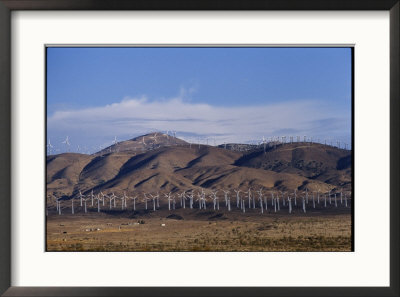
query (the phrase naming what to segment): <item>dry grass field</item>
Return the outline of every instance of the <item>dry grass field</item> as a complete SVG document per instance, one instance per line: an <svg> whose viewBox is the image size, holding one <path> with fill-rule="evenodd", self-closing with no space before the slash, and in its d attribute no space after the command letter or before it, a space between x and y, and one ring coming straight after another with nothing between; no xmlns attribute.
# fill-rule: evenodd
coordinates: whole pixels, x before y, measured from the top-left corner
<svg viewBox="0 0 400 297"><path fill-rule="evenodd" d="M147 214L136 216L89 213L85 215L62 215L50 214L47 219L47 251L217 251L351 251L351 215L349 210L336 213L332 213L322 216L317 213L290 215L285 215L272 213L263 215L255 214L236 214L227 219L224 213L194 211L183 219L182 213L176 210L170 219L166 217L172 213L166 213L166 216Z"/></svg>

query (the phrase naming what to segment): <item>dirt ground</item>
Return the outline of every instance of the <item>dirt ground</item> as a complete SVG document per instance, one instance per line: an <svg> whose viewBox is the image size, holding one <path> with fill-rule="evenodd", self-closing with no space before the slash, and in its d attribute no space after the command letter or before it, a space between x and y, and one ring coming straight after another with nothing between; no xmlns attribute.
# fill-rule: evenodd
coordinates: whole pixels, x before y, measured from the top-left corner
<svg viewBox="0 0 400 297"><path fill-rule="evenodd" d="M263 214L254 211L243 214L238 210L230 212L187 209L180 209L172 211L118 212L99 213L91 211L86 214L80 213L74 215L68 214L58 215L55 210L47 215L47 251L225 251L351 251L352 242L351 229L351 210L347 208L317 210L305 213L298 212L293 214L268 212Z"/></svg>

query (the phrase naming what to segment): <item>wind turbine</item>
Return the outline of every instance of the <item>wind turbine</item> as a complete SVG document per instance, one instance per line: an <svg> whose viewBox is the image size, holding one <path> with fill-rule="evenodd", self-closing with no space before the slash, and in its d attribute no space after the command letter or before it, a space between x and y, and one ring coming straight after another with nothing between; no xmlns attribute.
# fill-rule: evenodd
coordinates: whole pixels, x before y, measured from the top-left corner
<svg viewBox="0 0 400 297"><path fill-rule="evenodd" d="M239 209L239 202L241 198L240 197L240 192L242 191L238 190L235 189L234 191L236 194L237 209L238 207Z"/></svg>
<svg viewBox="0 0 400 297"><path fill-rule="evenodd" d="M225 200L227 208L228 206L228 211L232 210L230 208L230 199L228 194L231 192L228 190L223 190L224 194L224 198Z"/></svg>
<svg viewBox="0 0 400 297"><path fill-rule="evenodd" d="M213 205L215 211L216 210L217 200L218 199L217 194L218 191L211 191L211 193L210 197L211 197L213 201Z"/></svg>
<svg viewBox="0 0 400 297"><path fill-rule="evenodd" d="M191 210L193 207L193 201L194 195L192 190L189 195L188 193L189 202L189 206Z"/></svg>
<svg viewBox="0 0 400 297"><path fill-rule="evenodd" d="M280 211L280 204L279 200L279 196L278 193L276 199L278 211Z"/></svg>
<svg viewBox="0 0 400 297"><path fill-rule="evenodd" d="M64 144L65 144L67 148L68 153L69 151L70 144L69 140L69 136L66 136L66 139L61 143Z"/></svg>
<svg viewBox="0 0 400 297"><path fill-rule="evenodd" d="M148 206L147 202L148 200L148 196L147 198L146 193L143 193L144 196L145 208L146 211L148 207L146 206Z"/></svg>
<svg viewBox="0 0 400 297"><path fill-rule="evenodd" d="M171 205L170 204L172 203L170 203L172 199L171 198L171 192L167 193L169 194L165 194L163 195L167 198L168 202L168 209L171 210Z"/></svg>
<svg viewBox="0 0 400 297"><path fill-rule="evenodd" d="M244 192L248 194L248 207L250 210L251 206L251 195L252 197L251 192L251 188L249 188L248 191Z"/></svg>
<svg viewBox="0 0 400 297"><path fill-rule="evenodd" d="M179 193L177 194L180 199L180 206L181 208L185 208L185 201L186 197L185 195L185 191L183 191L180 195Z"/></svg>
<svg viewBox="0 0 400 297"><path fill-rule="evenodd" d="M312 194L312 199L313 207L315 210L315 205L314 192Z"/></svg>
<svg viewBox="0 0 400 297"><path fill-rule="evenodd" d="M100 202L101 198L100 197L100 192L95 198L97 201L97 210L99 214L101 209L100 206Z"/></svg>
<svg viewBox="0 0 400 297"><path fill-rule="evenodd" d="M48 139L47 149L48 151L48 155L51 155L53 146L50 141L50 139Z"/></svg>
<svg viewBox="0 0 400 297"><path fill-rule="evenodd" d="M340 196L340 200L342 206L343 203L343 193L341 189Z"/></svg>
<svg viewBox="0 0 400 297"><path fill-rule="evenodd" d="M135 196L131 198L133 201L133 210L136 211L136 202L137 196Z"/></svg>
<svg viewBox="0 0 400 297"><path fill-rule="evenodd" d="M153 201L153 211L156 211L156 202L159 196L158 192L156 195L154 195L150 194L151 197Z"/></svg>
<svg viewBox="0 0 400 297"><path fill-rule="evenodd" d="M113 207L116 208L116 199L117 197L114 193L113 191L112 194L110 197L110 210L111 208L111 202L113 202Z"/></svg>
<svg viewBox="0 0 400 297"><path fill-rule="evenodd" d="M82 195L81 191L79 191L80 201L80 205L82 208L82 200L83 202L84 195Z"/></svg>
<svg viewBox="0 0 400 297"><path fill-rule="evenodd" d="M91 205L93 208L94 202L94 195L93 190L92 188L90 196L91 200Z"/></svg>
<svg viewBox="0 0 400 297"><path fill-rule="evenodd" d="M149 137L154 140L154 144L157 143L157 132L155 132L153 136Z"/></svg>
<svg viewBox="0 0 400 297"><path fill-rule="evenodd" d="M263 206L263 199L262 188L261 188L257 191L259 195L260 206L261 208L261 213L263 214L264 211Z"/></svg>

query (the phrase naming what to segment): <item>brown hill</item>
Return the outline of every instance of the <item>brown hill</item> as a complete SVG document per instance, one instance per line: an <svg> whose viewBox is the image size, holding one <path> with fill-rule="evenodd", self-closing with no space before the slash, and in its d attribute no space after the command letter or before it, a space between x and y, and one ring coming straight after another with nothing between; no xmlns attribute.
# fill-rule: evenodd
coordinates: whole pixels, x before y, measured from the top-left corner
<svg viewBox="0 0 400 297"><path fill-rule="evenodd" d="M75 186L79 181L81 172L84 168L91 160L92 156L83 154L71 153L65 153L63 154L55 155L47 157L46 168L47 174L46 178L47 184L47 188L48 192L52 193L56 193L64 195L69 195L72 193Z"/></svg>
<svg viewBox="0 0 400 297"><path fill-rule="evenodd" d="M237 189L246 190L250 187L256 189L261 187L283 191L296 189L303 190L307 187L311 191L319 190L323 192L336 188L342 187L346 190L350 190L351 168L347 166L349 152L316 144L304 147L298 144L287 144L269 150L265 153L256 151L246 154L212 146L167 145L142 152L133 152L129 150L102 154L89 155L75 154L64 154L47 157L47 188L49 193L55 192L59 195L76 196L81 191L86 194L93 189L96 193L101 190L107 193L114 192L121 195L124 191L131 194L153 193L205 188L212 189Z"/></svg>
<svg viewBox="0 0 400 297"><path fill-rule="evenodd" d="M321 144L301 143L292 143L290 144L285 144L270 148L264 153L263 149L259 149L250 153L244 155L235 162L235 165L267 170L282 173L290 173L303 176L309 179L316 180L342 187L347 188L351 186L351 151L325 145Z"/></svg>
<svg viewBox="0 0 400 297"><path fill-rule="evenodd" d="M157 132L154 132L128 140L119 142L108 147L94 154L95 155L102 155L110 153L121 152L129 152L137 154L167 146L188 145L188 143L178 138L174 137L170 135Z"/></svg>

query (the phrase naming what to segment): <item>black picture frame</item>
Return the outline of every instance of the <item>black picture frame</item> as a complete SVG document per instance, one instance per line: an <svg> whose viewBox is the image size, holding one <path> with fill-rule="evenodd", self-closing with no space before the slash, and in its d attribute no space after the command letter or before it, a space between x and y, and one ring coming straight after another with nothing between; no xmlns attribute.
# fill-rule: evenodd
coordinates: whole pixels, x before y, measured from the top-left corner
<svg viewBox="0 0 400 297"><path fill-rule="evenodd" d="M400 0L239 0L120 0L0 0L0 186L0 293L4 296L186 296L399 296L399 218L400 214L399 203L400 184L399 167L399 141L400 137L399 126L399 116L400 112L399 103L399 58L400 54L399 43L399 20ZM19 10L381 10L390 11L390 287L384 287L220 287L216 288L206 287L86 287L11 287L11 280L11 181L11 157L12 153L11 140L11 42L11 12Z"/></svg>

